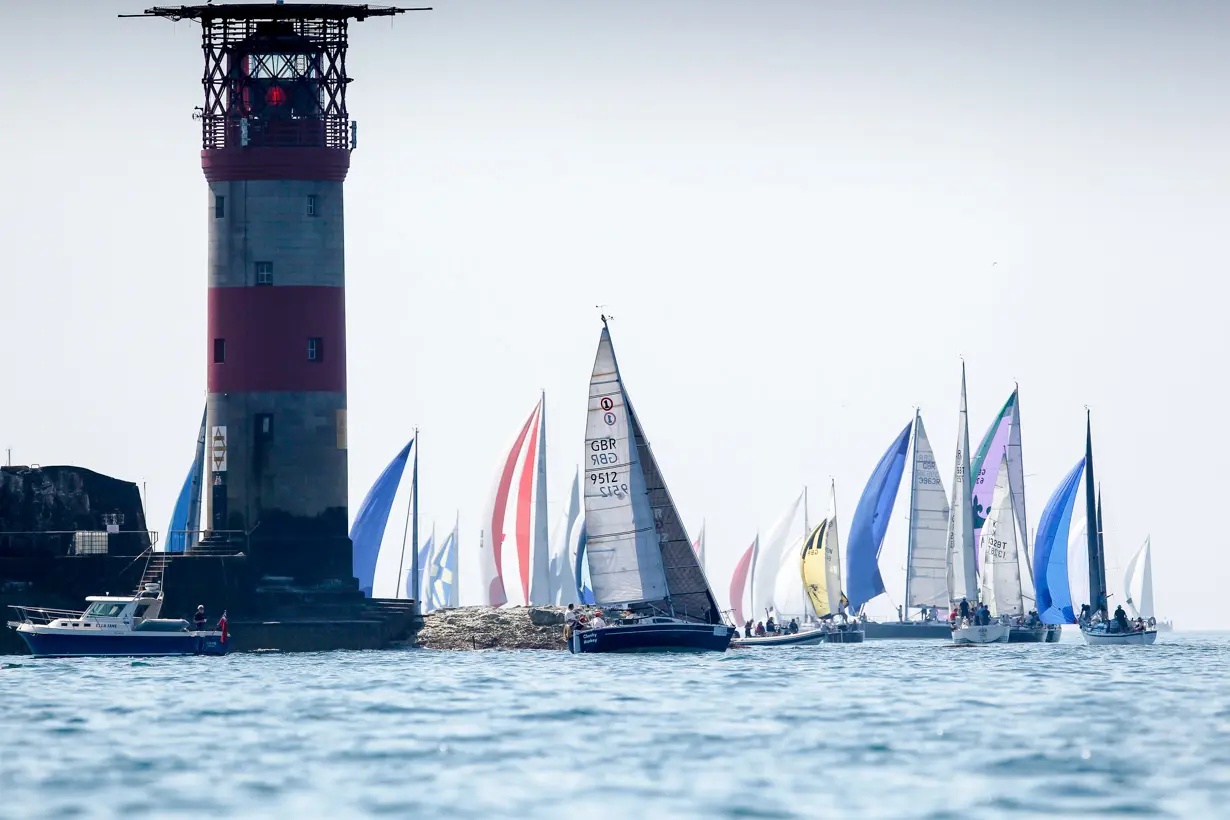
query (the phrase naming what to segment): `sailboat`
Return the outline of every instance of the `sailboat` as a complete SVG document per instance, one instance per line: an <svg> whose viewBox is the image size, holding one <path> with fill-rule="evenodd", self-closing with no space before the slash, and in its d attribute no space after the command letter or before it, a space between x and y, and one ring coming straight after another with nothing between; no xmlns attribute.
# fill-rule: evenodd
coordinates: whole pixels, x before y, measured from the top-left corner
<svg viewBox="0 0 1230 820"><path fill-rule="evenodd" d="M480 551L481 586L485 604L492 607L552 604L546 484L546 442L545 399L544 395L535 406L517 434L497 473L490 500L483 518L482 545Z"/></svg>
<svg viewBox="0 0 1230 820"><path fill-rule="evenodd" d="M798 573L798 546L808 536L805 519L805 488L762 537L757 535L756 546L750 566L749 580L751 601L749 617L754 621L766 621L771 617L780 620L787 614L787 608L792 609L789 615L802 616L806 601Z"/></svg>
<svg viewBox="0 0 1230 820"><path fill-rule="evenodd" d="M821 628L828 643L863 643L866 632L859 621L847 622L845 612L847 602L842 587L839 535L834 482L831 482L829 511L825 519L813 531L804 544L800 565L801 577L813 611L823 624ZM835 621L835 616L841 616L841 622Z"/></svg>
<svg viewBox="0 0 1230 820"><path fill-rule="evenodd" d="M721 614L624 386L605 317L591 377L585 447L586 452L584 501L588 562L595 603L621 612L609 626L575 630L568 644L572 653L691 650L726 651L735 630L722 622Z"/></svg>
<svg viewBox="0 0 1230 820"><path fill-rule="evenodd" d="M870 600L886 591L878 564L878 558L904 470L907 452L913 442L910 484L910 519L907 552L906 595L902 619L898 621L863 621L863 628L868 639L950 639L950 631L946 622L929 617L937 607L947 607L947 532L949 505L920 413L917 409L915 418L897 437L881 459L865 488L855 512L847 552L847 591L852 609L861 610Z"/></svg>
<svg viewBox="0 0 1230 820"><path fill-rule="evenodd" d="M1145 624L1139 628L1128 620L1126 612L1118 608L1113 618L1108 611L1108 592L1106 583L1105 552L1100 493L1095 497L1095 479L1093 463L1091 421L1087 410L1087 429L1084 477L1087 521L1086 534L1086 547L1089 575L1089 607L1078 621L1083 636L1089 645L1153 644L1158 633L1154 625Z"/></svg>
<svg viewBox="0 0 1230 820"><path fill-rule="evenodd" d="M353 546L353 571L361 589L369 598L414 599L421 586L417 518L418 431L413 438L399 451L373 484L357 511L350 534ZM400 533L388 529L388 520L412 451L414 455L409 495L404 503L406 510L405 524Z"/></svg>
<svg viewBox="0 0 1230 820"><path fill-rule="evenodd" d="M1124 579L1124 586L1129 614L1134 618L1140 618L1153 625L1157 624L1154 607L1153 594L1151 552L1151 539L1147 537L1145 542L1129 562Z"/></svg>
<svg viewBox="0 0 1230 820"><path fill-rule="evenodd" d="M835 504L831 513L832 523L827 519L803 538L800 549L792 548L785 551L786 566L793 570L793 576L784 578L774 572L774 594L779 602L783 596L792 597L795 585L807 598L805 602L796 606L800 610L805 607L817 617L830 617L837 612L838 600L829 608L827 590L832 588L836 599L841 599L840 563L837 551ZM796 632L789 632L783 623L778 623L778 631L763 635L747 634L732 641L732 646L741 647L766 646L794 646L824 643L831 640L827 630L814 623L805 625ZM746 574L757 558L756 554L759 541L759 536L736 567L735 578ZM771 539L781 539L787 537L783 530L791 524L798 505L797 500L785 518L777 523L770 532ZM732 584L732 603L738 623L742 624L741 594L736 593L736 585ZM831 539L825 539L825 532L833 534ZM817 607L817 595L824 601ZM830 580L829 573L835 573L835 580ZM815 589L808 589L808 583L815 585ZM774 609L784 612L780 604Z"/></svg>
<svg viewBox="0 0 1230 820"><path fill-rule="evenodd" d="M963 603L975 604L979 601L974 534L973 508L968 456L969 450L968 415L965 368L962 364L960 409L952 496L947 533L949 598L954 604ZM1009 627L1005 624L994 622L987 624L973 623L977 618L953 623L952 638L954 644L964 645L971 644L976 645L1005 642L1009 640Z"/></svg>

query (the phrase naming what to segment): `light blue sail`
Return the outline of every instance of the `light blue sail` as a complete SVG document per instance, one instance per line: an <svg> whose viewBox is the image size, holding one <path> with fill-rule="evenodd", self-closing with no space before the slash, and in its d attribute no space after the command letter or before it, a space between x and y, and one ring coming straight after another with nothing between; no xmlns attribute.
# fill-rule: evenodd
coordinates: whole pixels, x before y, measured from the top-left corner
<svg viewBox="0 0 1230 820"><path fill-rule="evenodd" d="M410 441L394 458L380 475L367 493L356 515L350 534L353 546L352 569L364 594L371 597L377 562L388 518L414 441Z"/></svg>
<svg viewBox="0 0 1230 820"><path fill-rule="evenodd" d="M1064 479L1049 499L1041 517L1035 541L1033 568L1036 591L1036 606L1043 622L1049 624L1076 624L1069 579L1068 554L1069 534L1075 500L1081 488L1081 480L1085 466L1083 457ZM1077 567L1077 571L1085 571L1084 567Z"/></svg>
<svg viewBox="0 0 1230 820"><path fill-rule="evenodd" d="M458 532L456 528L429 554L426 565L427 569L428 585L424 598L428 611L457 606L456 596L457 586L457 540Z"/></svg>
<svg viewBox="0 0 1230 820"><path fill-rule="evenodd" d="M594 605L594 596L589 573L588 562L586 558L587 532L583 516L579 523L577 538L575 576L579 602L586 604Z"/></svg>
<svg viewBox="0 0 1230 820"><path fill-rule="evenodd" d="M860 498L852 520L846 558L846 592L850 608L856 611L868 601L885 591L878 564L878 557L903 474L912 426L912 422L906 426L879 461Z"/></svg>
<svg viewBox="0 0 1230 820"><path fill-rule="evenodd" d="M201 482L203 476L206 417L203 413L193 461L188 472L173 510L166 537L159 551L175 553L182 553L198 540L200 519Z"/></svg>

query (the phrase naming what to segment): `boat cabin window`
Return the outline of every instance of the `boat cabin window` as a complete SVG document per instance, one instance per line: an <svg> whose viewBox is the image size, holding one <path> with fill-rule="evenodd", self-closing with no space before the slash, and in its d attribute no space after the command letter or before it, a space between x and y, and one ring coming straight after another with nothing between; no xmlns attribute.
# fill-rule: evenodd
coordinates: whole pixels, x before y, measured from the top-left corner
<svg viewBox="0 0 1230 820"><path fill-rule="evenodd" d="M84 613L88 616L105 617L118 617L127 605L126 602L96 602Z"/></svg>

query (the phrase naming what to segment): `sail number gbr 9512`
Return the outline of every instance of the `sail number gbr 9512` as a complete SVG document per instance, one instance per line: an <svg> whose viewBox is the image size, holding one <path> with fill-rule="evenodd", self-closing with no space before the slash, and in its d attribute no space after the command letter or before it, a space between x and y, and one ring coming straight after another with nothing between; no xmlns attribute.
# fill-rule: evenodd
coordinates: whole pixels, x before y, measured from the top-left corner
<svg viewBox="0 0 1230 820"><path fill-rule="evenodd" d="M610 497L623 498L628 492L628 487L626 483L620 483L619 476L616 471L600 471L589 474L591 485L597 488L600 496L605 498Z"/></svg>
<svg viewBox="0 0 1230 820"><path fill-rule="evenodd" d="M619 464L619 458L616 449L616 439L609 437L590 441L591 457L591 467L612 466Z"/></svg>

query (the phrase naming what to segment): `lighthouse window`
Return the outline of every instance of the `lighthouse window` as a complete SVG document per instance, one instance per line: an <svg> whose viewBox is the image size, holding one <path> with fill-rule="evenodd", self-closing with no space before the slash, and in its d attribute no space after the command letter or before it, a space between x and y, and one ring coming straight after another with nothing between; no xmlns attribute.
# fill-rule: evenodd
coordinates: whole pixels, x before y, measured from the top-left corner
<svg viewBox="0 0 1230 820"><path fill-rule="evenodd" d="M268 441L272 439L273 418L272 414L263 414L256 414L257 437L259 441Z"/></svg>
<svg viewBox="0 0 1230 820"><path fill-rule="evenodd" d="M224 338L215 338L213 342L213 363L224 363L226 356L226 343Z"/></svg>
<svg viewBox="0 0 1230 820"><path fill-rule="evenodd" d="M307 215L314 218L317 214L317 195L307 195Z"/></svg>
<svg viewBox="0 0 1230 820"><path fill-rule="evenodd" d="M214 210L214 217L219 219L225 217L225 199L224 195L215 195Z"/></svg>
<svg viewBox="0 0 1230 820"><path fill-rule="evenodd" d="M323 339L319 337L308 338L307 357L309 361L318 362L323 361Z"/></svg>
<svg viewBox="0 0 1230 820"><path fill-rule="evenodd" d="M256 284L261 285L273 285L273 266L272 262L265 261L261 262L257 261L255 265Z"/></svg>

